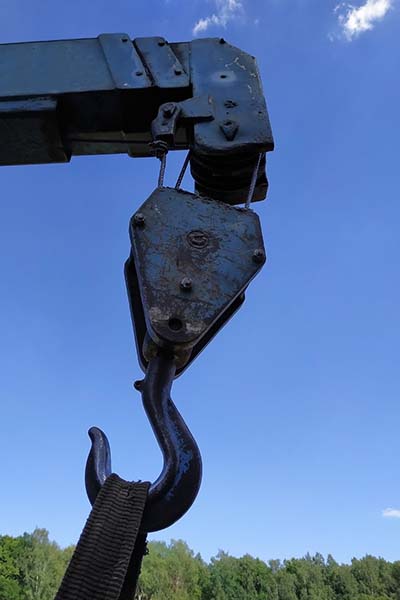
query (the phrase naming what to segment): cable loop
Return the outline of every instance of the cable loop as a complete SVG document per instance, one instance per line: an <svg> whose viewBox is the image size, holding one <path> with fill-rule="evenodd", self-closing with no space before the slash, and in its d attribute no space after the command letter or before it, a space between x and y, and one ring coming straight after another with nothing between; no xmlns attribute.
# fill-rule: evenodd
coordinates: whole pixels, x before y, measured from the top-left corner
<svg viewBox="0 0 400 600"><path fill-rule="evenodd" d="M152 150L154 156L160 160L160 169L158 179L158 187L164 187L164 182L166 167L166 158L168 151L169 147L167 142L161 140L157 140L150 143L149 145Z"/></svg>

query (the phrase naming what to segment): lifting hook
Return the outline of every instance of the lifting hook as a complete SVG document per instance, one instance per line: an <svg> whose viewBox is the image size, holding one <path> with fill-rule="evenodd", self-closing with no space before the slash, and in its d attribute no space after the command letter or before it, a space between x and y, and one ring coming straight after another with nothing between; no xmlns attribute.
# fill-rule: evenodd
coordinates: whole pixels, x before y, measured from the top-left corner
<svg viewBox="0 0 400 600"><path fill-rule="evenodd" d="M154 532L170 526L182 517L189 509L193 503L199 490L202 474L202 465L200 451L191 433L172 400L170 395L172 383L176 373L176 366L174 358L161 354L150 360L144 380L138 383L136 387L141 391L143 405L163 455L164 462L162 471L157 479L150 487L141 527L141 532ZM92 506L100 490L108 476L111 475L111 453L108 440L104 432L95 426L88 430L92 443L86 466L85 476L86 490Z"/></svg>

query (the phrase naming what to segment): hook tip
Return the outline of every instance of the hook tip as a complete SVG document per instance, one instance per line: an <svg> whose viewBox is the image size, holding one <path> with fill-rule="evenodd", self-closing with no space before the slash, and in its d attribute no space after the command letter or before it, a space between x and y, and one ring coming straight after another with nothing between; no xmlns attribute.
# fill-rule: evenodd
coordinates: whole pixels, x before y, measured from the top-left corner
<svg viewBox="0 0 400 600"><path fill-rule="evenodd" d="M111 474L111 454L109 442L105 433L99 427L91 427L88 432L91 442L91 447L86 465L85 476L86 489L91 503L94 504L97 495L108 476Z"/></svg>

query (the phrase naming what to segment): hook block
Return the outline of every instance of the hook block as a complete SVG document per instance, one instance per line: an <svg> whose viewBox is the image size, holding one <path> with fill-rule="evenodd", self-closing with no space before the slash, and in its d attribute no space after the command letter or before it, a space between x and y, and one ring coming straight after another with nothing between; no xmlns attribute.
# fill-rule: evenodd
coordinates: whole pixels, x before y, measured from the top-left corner
<svg viewBox="0 0 400 600"><path fill-rule="evenodd" d="M156 345L176 351L191 350L193 358L217 332L243 302L245 289L265 263L265 253L259 218L253 211L230 206L224 203L172 188L157 188L130 221L131 254L126 271L127 280L137 340L141 340L146 331ZM140 227L136 217L140 214Z"/></svg>

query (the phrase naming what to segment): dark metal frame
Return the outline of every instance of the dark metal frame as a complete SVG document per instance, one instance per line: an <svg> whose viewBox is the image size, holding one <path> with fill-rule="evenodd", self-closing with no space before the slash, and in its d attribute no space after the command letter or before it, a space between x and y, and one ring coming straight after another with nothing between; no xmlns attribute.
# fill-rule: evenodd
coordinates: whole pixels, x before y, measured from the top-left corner
<svg viewBox="0 0 400 600"><path fill-rule="evenodd" d="M0 44L0 165L37 164L69 161L72 156L96 154L125 153L133 157L151 156L152 124L159 114L160 126L172 120L159 108L166 104L175 104L175 123L169 149L191 149L191 170L198 192L232 204L243 202L257 155L261 152L272 150L274 144L257 64L253 57L220 39L211 38L171 44L161 37L131 39L127 34L102 34L98 38L9 44ZM267 183L264 165L258 177L254 200L265 199Z"/></svg>

